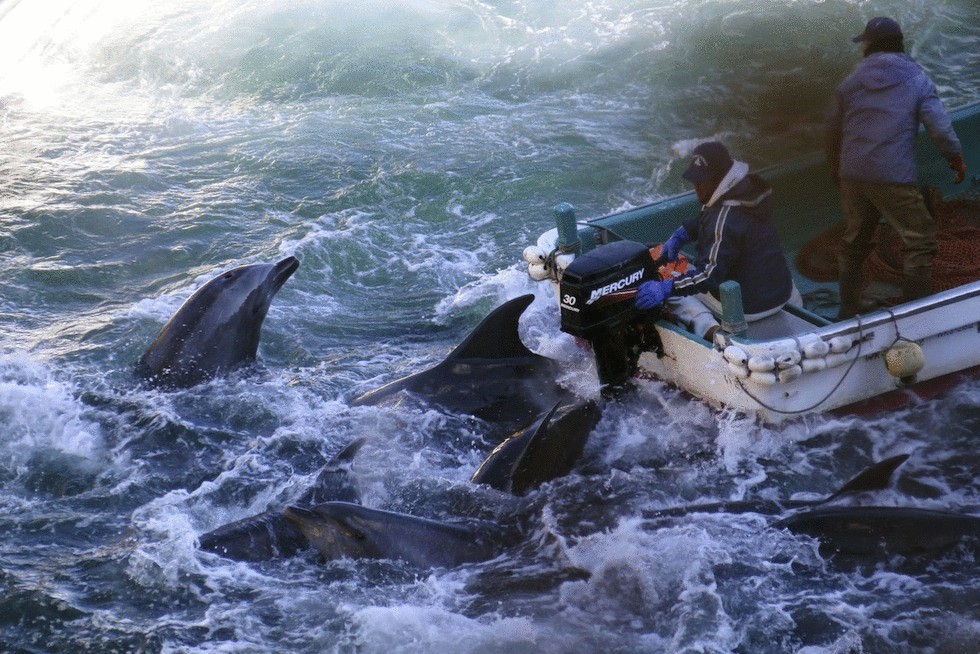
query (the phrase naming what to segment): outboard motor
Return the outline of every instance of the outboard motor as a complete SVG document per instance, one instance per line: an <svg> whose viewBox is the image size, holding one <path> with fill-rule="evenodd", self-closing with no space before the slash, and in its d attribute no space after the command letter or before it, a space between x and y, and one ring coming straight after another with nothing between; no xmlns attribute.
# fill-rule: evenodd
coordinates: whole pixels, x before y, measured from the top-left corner
<svg viewBox="0 0 980 654"><path fill-rule="evenodd" d="M567 333L588 340L594 352L600 382L604 394L615 394L621 391L635 372L640 353L647 350L661 351L661 343L653 324L660 316L660 308L640 312L634 304L637 287L644 282L661 278L647 245L626 240L612 242L594 249L578 257L565 269L560 284L561 329Z"/></svg>

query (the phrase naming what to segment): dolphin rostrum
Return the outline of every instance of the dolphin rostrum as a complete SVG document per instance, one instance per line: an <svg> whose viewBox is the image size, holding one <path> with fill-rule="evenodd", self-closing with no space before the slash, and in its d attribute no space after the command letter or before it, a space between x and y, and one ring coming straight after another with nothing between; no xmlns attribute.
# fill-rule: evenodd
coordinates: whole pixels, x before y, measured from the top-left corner
<svg viewBox="0 0 980 654"><path fill-rule="evenodd" d="M521 341L518 331L519 318L533 300L533 295L527 294L508 301L494 310L439 364L360 395L351 401L354 406L383 404L402 392L417 395L435 405L456 413L472 415L489 422L512 424L514 429L526 425L557 402L572 396L555 381L558 373L558 362L530 351Z"/></svg>
<svg viewBox="0 0 980 654"><path fill-rule="evenodd" d="M309 545L301 531L278 510L267 511L224 525L202 535L199 540L201 549L237 560L256 561L268 560L273 558L294 556ZM366 439L359 438L349 444L329 461L319 472L314 484L295 501L304 504L317 504L333 500L355 503L360 501L359 492L350 474L350 468L353 458Z"/></svg>
<svg viewBox="0 0 980 654"><path fill-rule="evenodd" d="M569 472L580 457L591 431L602 415L596 401L588 400L565 406L557 403L551 411L534 424L516 433L499 444L484 461L471 478L470 482L486 484L496 489L522 495L546 482Z"/></svg>
<svg viewBox="0 0 980 654"><path fill-rule="evenodd" d="M473 526L443 522L341 502L327 502L308 508L289 506L284 511L285 517L293 523L327 560L342 558L380 558L401 560L417 568L445 567L449 568L472 562L485 561L496 557L504 547L505 538L499 527Z"/></svg>
<svg viewBox="0 0 980 654"><path fill-rule="evenodd" d="M253 362L256 356L262 325L274 296L299 266L298 260L291 256L273 264L249 264L232 269L210 280L189 297L165 325L139 361L135 371L137 375L151 383L167 387L188 387Z"/></svg>

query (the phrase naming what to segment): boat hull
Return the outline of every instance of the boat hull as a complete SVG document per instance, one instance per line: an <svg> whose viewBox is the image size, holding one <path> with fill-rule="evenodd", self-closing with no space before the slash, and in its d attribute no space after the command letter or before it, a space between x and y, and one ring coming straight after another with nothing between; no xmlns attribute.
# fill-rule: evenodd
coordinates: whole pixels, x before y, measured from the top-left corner
<svg viewBox="0 0 980 654"><path fill-rule="evenodd" d="M666 320L658 324L663 350L662 356L648 352L639 356L640 374L664 380L713 405L759 416L764 422L775 423L810 413L829 411L867 411L894 406L943 387L980 369L980 283L975 283L930 298L852 320L790 335L790 339L758 340L729 337L713 347ZM824 343L851 343L843 352L827 352L823 366L814 365L796 375L787 375L785 382L779 378L780 369L749 371L733 366L721 346L739 348L748 355L759 356L768 351L774 361L792 351L797 342L813 343L815 337ZM910 379L903 379L888 371L885 355L900 339L916 343L922 349L923 367ZM800 363L818 359L801 353Z"/></svg>

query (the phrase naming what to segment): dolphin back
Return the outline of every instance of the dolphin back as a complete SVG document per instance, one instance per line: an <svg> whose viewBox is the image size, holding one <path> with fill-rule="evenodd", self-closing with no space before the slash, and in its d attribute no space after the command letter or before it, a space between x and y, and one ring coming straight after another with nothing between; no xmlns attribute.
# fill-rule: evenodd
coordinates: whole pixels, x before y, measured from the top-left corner
<svg viewBox="0 0 980 654"><path fill-rule="evenodd" d="M262 561L280 557L290 557L309 547L309 543L300 529L283 515L282 510L268 510L261 513L224 525L202 535L199 540L200 548L232 559L250 561ZM298 501L304 503L318 503L333 500L355 503L360 501L360 496L351 472L351 464L354 457L367 439L360 438L353 441L326 463L318 474L315 483L301 495Z"/></svg>
<svg viewBox="0 0 980 654"><path fill-rule="evenodd" d="M406 392L451 412L471 415L498 426L504 433L510 433L528 424L559 401L566 401L573 395L558 384L556 379L559 369L558 362L530 351L520 339L518 325L520 316L533 300L533 295L528 294L508 301L494 310L442 361L433 367L394 381L362 394L351 401L353 406L385 404L402 392Z"/></svg>
<svg viewBox="0 0 980 654"><path fill-rule="evenodd" d="M590 433L601 417L601 412L596 401L587 400L564 406L557 404L544 416L532 426L513 435L497 446L471 477L471 482L485 484L500 490L522 495L546 482L566 474L573 468L582 454Z"/></svg>
<svg viewBox="0 0 980 654"><path fill-rule="evenodd" d="M818 508L793 515L777 522L774 526L786 528L795 533L808 534L818 539L825 547L842 554L869 555L883 551L894 554L915 554L944 549L966 541L976 548L980 537L980 517L956 512L907 507L858 506L833 507Z"/></svg>
<svg viewBox="0 0 980 654"><path fill-rule="evenodd" d="M342 502L327 502L308 509L287 506L285 514L320 552L323 557L329 560L340 558L383 558L400 560L419 568L442 567L451 568L470 562L486 560L495 557L502 545L493 526L487 526L485 530L475 527L446 523L401 513L390 512Z"/></svg>

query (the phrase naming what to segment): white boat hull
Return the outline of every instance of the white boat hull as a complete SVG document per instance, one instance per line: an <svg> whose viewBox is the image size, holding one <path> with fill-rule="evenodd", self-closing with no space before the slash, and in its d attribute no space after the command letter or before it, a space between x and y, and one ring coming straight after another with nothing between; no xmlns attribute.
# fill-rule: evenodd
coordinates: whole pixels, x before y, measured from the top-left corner
<svg viewBox="0 0 980 654"><path fill-rule="evenodd" d="M718 345L713 347L676 326L661 322L658 327L663 347L663 357L644 352L639 359L640 374L654 377L673 384L713 405L759 416L764 422L777 423L805 414L836 410L895 391L909 388L907 383L889 372L884 355L900 338L917 343L922 350L925 365L915 376L916 385L980 366L980 283L975 283L912 303L795 335L797 341L814 336L826 343L840 337L853 343L844 352L827 354L831 364L817 370L808 370L787 381L772 381L772 377L734 370ZM786 349L786 339L758 341L728 337L726 342L750 351Z"/></svg>

